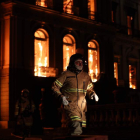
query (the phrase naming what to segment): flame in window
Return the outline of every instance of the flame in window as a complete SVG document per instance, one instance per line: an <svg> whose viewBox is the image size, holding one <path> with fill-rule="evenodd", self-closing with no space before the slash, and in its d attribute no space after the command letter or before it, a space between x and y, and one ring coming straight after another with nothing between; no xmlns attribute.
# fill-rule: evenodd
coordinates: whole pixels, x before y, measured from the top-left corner
<svg viewBox="0 0 140 140"><path fill-rule="evenodd" d="M43 77L47 77L48 73L47 71L47 67L49 67L49 49L48 42L48 38L46 37L45 36L44 32L41 30L37 30L35 33L35 51L34 58L35 60L34 73L35 76Z"/></svg>
<svg viewBox="0 0 140 140"><path fill-rule="evenodd" d="M45 67L47 67L47 57L45 57Z"/></svg>
<svg viewBox="0 0 140 140"><path fill-rule="evenodd" d="M117 86L118 84L118 63L116 62L114 62L114 78L116 78Z"/></svg>
<svg viewBox="0 0 140 140"><path fill-rule="evenodd" d="M66 35L63 39L63 70L65 71L66 70L68 65L69 65L69 62L70 56L74 54L75 52L75 43L73 42L75 42L73 37L70 35Z"/></svg>
<svg viewBox="0 0 140 140"><path fill-rule="evenodd" d="M88 45L88 47L90 47L88 50L88 60L89 74L93 82L96 82L97 81L97 77L99 73L98 66L98 55L96 46L94 42L89 42Z"/></svg>
<svg viewBox="0 0 140 140"><path fill-rule="evenodd" d="M136 67L131 65L129 65L129 88L136 89Z"/></svg>
<svg viewBox="0 0 140 140"><path fill-rule="evenodd" d="M128 35L132 35L132 24L131 26L133 18L132 16L127 16L127 23L128 31Z"/></svg>
<svg viewBox="0 0 140 140"><path fill-rule="evenodd" d="M73 14L72 10L73 4L73 0L64 0L63 4L64 6L63 5L63 10L64 12L69 14Z"/></svg>
<svg viewBox="0 0 140 140"><path fill-rule="evenodd" d="M89 19L95 20L95 7L96 9L95 4L95 0L88 0L88 7Z"/></svg>
<svg viewBox="0 0 140 140"><path fill-rule="evenodd" d="M36 0L36 5L42 6L43 7L47 7L47 0Z"/></svg>

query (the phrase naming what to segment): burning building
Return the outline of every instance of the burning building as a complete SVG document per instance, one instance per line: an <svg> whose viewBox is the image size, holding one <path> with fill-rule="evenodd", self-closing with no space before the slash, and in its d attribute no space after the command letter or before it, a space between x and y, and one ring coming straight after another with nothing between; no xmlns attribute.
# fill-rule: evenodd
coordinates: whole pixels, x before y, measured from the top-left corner
<svg viewBox="0 0 140 140"><path fill-rule="evenodd" d="M116 80L117 86L121 86L134 89L138 89L139 85L140 75L139 71L140 67L140 53L139 49L140 43L139 39L140 35L140 3L136 0L131 2L126 0L69 0L1 0L0 5L0 121L2 126L8 127L9 122L13 120L14 116L14 105L17 98L20 94L20 91L24 88L28 88L32 95L36 99L41 96L40 91L41 88L45 88L46 92L50 92L52 83L59 74L66 69L71 55L81 50L88 64L87 72L89 73L93 82L97 82L100 72L106 73L110 82L114 77Z"/></svg>

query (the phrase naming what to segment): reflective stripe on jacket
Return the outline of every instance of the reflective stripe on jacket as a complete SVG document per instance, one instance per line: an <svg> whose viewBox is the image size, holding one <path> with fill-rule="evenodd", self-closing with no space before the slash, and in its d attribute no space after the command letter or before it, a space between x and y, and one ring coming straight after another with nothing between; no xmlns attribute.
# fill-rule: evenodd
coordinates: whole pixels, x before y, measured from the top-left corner
<svg viewBox="0 0 140 140"><path fill-rule="evenodd" d="M74 121L78 121L83 122L83 125L86 125L85 113L86 111L86 102L85 98L86 94L88 94L92 93L93 89L93 85L90 76L85 72L83 72L83 71L78 74L74 73L70 71L66 71L62 73L60 77L56 79L56 80L53 84L52 88L54 92L57 97L61 95L62 95L66 96L69 103L67 106L64 106L64 109L66 113L69 120Z"/></svg>

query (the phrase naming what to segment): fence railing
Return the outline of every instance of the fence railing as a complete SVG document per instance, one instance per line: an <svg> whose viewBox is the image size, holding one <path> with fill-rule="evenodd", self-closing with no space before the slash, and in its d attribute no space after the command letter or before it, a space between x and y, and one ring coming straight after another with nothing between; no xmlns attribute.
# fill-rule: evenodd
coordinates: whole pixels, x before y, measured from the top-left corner
<svg viewBox="0 0 140 140"><path fill-rule="evenodd" d="M100 105L88 106L87 119L88 128L89 127L101 127L112 126L116 127L121 126L139 126L140 124L140 103L132 103L134 104L129 103L125 103L123 104L116 104Z"/></svg>

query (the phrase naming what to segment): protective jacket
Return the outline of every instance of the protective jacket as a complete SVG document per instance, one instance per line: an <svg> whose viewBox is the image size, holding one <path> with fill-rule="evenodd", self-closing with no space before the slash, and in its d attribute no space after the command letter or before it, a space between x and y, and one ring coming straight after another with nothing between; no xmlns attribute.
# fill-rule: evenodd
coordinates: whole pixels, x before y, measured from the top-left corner
<svg viewBox="0 0 140 140"><path fill-rule="evenodd" d="M75 73L71 71L67 70L68 71L63 72L59 78L54 82L52 88L54 92L57 97L62 95L66 96L67 99L69 103L68 105L64 106L64 110L66 114L66 119L67 122L74 121L78 121L82 122L82 126L85 127L86 125L86 120L85 113L87 110L86 106L86 102L85 97L87 93L89 94L93 92L93 85L89 75L85 72L82 71L78 74Z"/></svg>
<svg viewBox="0 0 140 140"><path fill-rule="evenodd" d="M17 116L17 124L19 125L32 126L33 122L32 112L33 113L35 109L35 106L32 100L31 101L28 99L22 98L16 102L15 111L15 116Z"/></svg>

